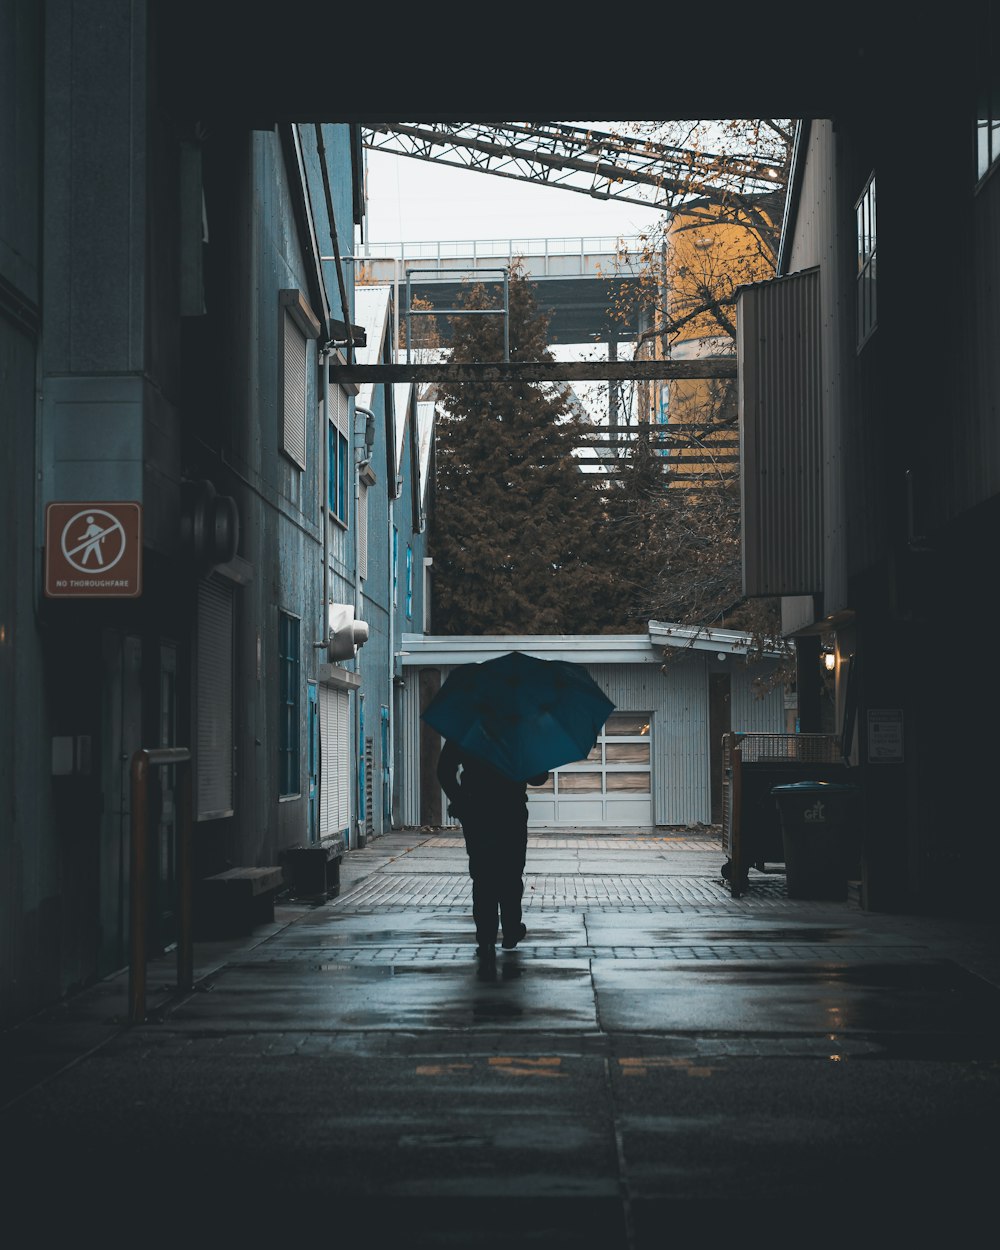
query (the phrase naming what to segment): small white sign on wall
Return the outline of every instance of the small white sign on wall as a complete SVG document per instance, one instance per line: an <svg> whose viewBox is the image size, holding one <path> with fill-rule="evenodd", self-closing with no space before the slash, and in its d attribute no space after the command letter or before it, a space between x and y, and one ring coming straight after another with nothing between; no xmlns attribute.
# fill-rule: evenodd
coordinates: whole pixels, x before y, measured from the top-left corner
<svg viewBox="0 0 1000 1250"><path fill-rule="evenodd" d="M903 714L901 709L869 709L867 715L867 747L868 761L872 763L887 762L902 762L904 757L903 746Z"/></svg>

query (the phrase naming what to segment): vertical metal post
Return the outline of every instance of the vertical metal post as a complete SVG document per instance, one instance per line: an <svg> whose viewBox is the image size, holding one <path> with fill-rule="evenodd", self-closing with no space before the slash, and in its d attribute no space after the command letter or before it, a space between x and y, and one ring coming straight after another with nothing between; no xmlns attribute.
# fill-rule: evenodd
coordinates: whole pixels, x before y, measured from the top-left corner
<svg viewBox="0 0 1000 1250"><path fill-rule="evenodd" d="M732 825L730 861L730 893L732 898L738 898L743 894L744 860L742 840L742 747L734 746L731 753L732 765L731 800L731 819Z"/></svg>
<svg viewBox="0 0 1000 1250"><path fill-rule="evenodd" d="M145 1018L147 958L146 948L148 884L148 848L147 811L149 756L147 751L139 750L133 756L131 767L131 842L130 865L130 947L129 970L129 1023L141 1023Z"/></svg>
<svg viewBox="0 0 1000 1250"><path fill-rule="evenodd" d="M411 272L408 268L405 272L406 292L406 311L405 315L406 333L406 362L408 365L411 361L412 327L411 304Z"/></svg>
<svg viewBox="0 0 1000 1250"><path fill-rule="evenodd" d="M510 357L509 326L509 268L504 270L503 282L504 298L504 361L509 363Z"/></svg>
<svg viewBox="0 0 1000 1250"><path fill-rule="evenodd" d="M133 756L131 766L130 923L130 939L128 1017L130 1023L143 1023L146 1012L148 912L149 892L148 817L148 780L150 766L158 764L183 764L178 780L178 795L181 819L178 831L177 866L179 919L177 961L178 988L185 990L193 988L192 800L191 753L187 748L139 749Z"/></svg>

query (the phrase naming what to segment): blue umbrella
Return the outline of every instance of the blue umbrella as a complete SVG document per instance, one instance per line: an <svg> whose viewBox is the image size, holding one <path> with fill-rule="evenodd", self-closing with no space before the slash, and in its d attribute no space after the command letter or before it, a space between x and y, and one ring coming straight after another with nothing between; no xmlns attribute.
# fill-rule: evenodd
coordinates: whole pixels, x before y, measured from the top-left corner
<svg viewBox="0 0 1000 1250"><path fill-rule="evenodd" d="M585 759L595 744L602 727L615 706L581 665L566 661L539 659L515 650L488 661L462 665L451 672L422 715L424 721L468 753L486 761L517 782L574 761Z"/></svg>

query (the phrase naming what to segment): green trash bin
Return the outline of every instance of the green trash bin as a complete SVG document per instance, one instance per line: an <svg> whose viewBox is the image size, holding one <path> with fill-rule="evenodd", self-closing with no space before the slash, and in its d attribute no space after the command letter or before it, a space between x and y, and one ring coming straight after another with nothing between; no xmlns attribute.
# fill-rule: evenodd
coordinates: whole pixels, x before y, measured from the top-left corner
<svg viewBox="0 0 1000 1250"><path fill-rule="evenodd" d="M813 899L845 899L847 892L849 849L856 837L860 791L857 786L835 782L804 781L773 787L770 792L777 804L784 848L787 895L792 898Z"/></svg>

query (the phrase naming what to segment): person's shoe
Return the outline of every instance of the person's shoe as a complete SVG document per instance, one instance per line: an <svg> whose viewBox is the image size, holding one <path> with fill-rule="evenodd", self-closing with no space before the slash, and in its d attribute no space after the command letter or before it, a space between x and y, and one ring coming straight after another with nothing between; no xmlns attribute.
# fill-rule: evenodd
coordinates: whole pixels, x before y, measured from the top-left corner
<svg viewBox="0 0 1000 1250"><path fill-rule="evenodd" d="M518 934L508 936L505 932L503 937L502 946L504 950L509 950L514 949L517 945L526 935L526 924L520 923Z"/></svg>
<svg viewBox="0 0 1000 1250"><path fill-rule="evenodd" d="M476 947L476 956L482 960L488 960L495 959L495 946L490 944L481 944Z"/></svg>

